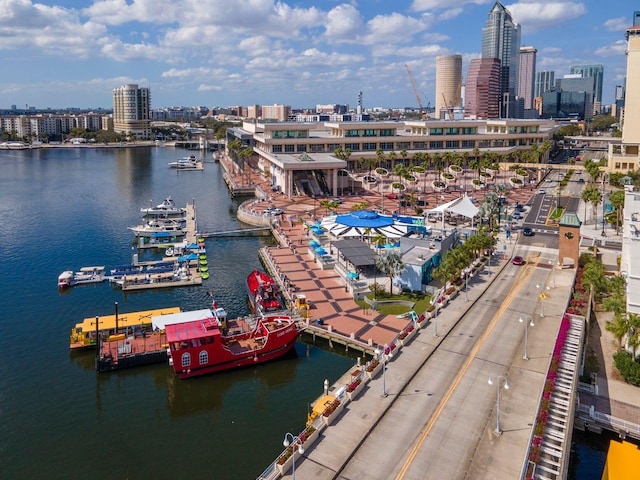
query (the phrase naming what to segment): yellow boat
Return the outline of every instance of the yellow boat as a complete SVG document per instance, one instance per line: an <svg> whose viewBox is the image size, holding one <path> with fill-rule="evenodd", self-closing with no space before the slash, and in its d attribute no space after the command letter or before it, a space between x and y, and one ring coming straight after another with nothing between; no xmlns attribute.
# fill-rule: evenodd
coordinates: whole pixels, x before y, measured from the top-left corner
<svg viewBox="0 0 640 480"><path fill-rule="evenodd" d="M147 330L151 328L152 318L157 316L180 313L181 309L178 307L167 308L141 311L118 314L118 331L140 327ZM76 324L71 332L70 339L70 349L78 349L90 347L94 347L96 343L96 317L84 318L83 322ZM116 314L97 317L99 331L109 337L117 334L116 329Z"/></svg>

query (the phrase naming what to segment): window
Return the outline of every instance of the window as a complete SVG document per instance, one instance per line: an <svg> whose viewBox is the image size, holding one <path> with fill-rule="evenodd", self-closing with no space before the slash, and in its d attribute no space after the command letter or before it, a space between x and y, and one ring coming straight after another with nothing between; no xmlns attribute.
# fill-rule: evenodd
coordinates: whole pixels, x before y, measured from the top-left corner
<svg viewBox="0 0 640 480"><path fill-rule="evenodd" d="M395 129L380 129L380 136L394 136L395 134Z"/></svg>
<svg viewBox="0 0 640 480"><path fill-rule="evenodd" d="M475 141L473 140L463 140L461 143L462 148L474 148L475 146Z"/></svg>
<svg viewBox="0 0 640 480"><path fill-rule="evenodd" d="M302 153L302 152L306 152L306 145L302 144L301 145L297 145L297 152Z"/></svg>
<svg viewBox="0 0 640 480"><path fill-rule="evenodd" d="M295 151L295 145L285 145L285 153L294 153Z"/></svg>
<svg viewBox="0 0 640 480"><path fill-rule="evenodd" d="M282 153L283 150L282 145L273 145L272 148L272 152L275 153Z"/></svg>
<svg viewBox="0 0 640 480"><path fill-rule="evenodd" d="M446 148L449 149L453 149L458 148L458 141L446 141Z"/></svg>
<svg viewBox="0 0 640 480"><path fill-rule="evenodd" d="M182 356L182 367L189 367L191 364L191 358L189 353L184 353Z"/></svg>
<svg viewBox="0 0 640 480"><path fill-rule="evenodd" d="M352 152L356 151L360 151L360 144L358 143L347 143L346 145L345 143L345 148L351 150Z"/></svg>
<svg viewBox="0 0 640 480"><path fill-rule="evenodd" d="M206 365L208 362L208 352L204 350L199 353L199 364L202 365Z"/></svg>
<svg viewBox="0 0 640 480"><path fill-rule="evenodd" d="M373 137L377 136L377 134L376 130L372 129L365 129L364 132L364 136L367 137Z"/></svg>
<svg viewBox="0 0 640 480"><path fill-rule="evenodd" d="M377 148L377 144L375 143L363 143L362 145L362 149L365 151L375 151Z"/></svg>
<svg viewBox="0 0 640 480"><path fill-rule="evenodd" d="M383 150L393 150L394 146L395 145L391 142L384 142L380 143L380 148Z"/></svg>
<svg viewBox="0 0 640 480"><path fill-rule="evenodd" d="M429 130L429 134L432 135L443 135L443 129L441 128L432 128Z"/></svg>
<svg viewBox="0 0 640 480"><path fill-rule="evenodd" d="M350 129L345 131L345 137L359 137L359 131L354 129Z"/></svg>
<svg viewBox="0 0 640 480"><path fill-rule="evenodd" d="M443 147L443 142L441 141L433 141L431 142L430 143L430 149L442 149Z"/></svg>
<svg viewBox="0 0 640 480"><path fill-rule="evenodd" d="M459 129L457 128L446 128L444 131L445 135L456 135L459 133Z"/></svg>

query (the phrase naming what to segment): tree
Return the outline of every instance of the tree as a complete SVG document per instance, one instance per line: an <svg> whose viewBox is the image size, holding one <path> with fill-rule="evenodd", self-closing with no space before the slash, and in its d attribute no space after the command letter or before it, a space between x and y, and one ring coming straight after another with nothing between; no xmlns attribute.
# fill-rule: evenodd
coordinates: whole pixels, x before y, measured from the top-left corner
<svg viewBox="0 0 640 480"><path fill-rule="evenodd" d="M609 200L612 206L615 210L616 224L616 232L618 232L620 223L622 219L623 209L625 201L625 192L622 190L617 190L609 194Z"/></svg>
<svg viewBox="0 0 640 480"><path fill-rule="evenodd" d="M404 270L405 266L402 260L402 256L400 252L392 251L384 253L376 258L375 267L386 275L390 280L390 293L392 296L393 282L393 278L398 275Z"/></svg>

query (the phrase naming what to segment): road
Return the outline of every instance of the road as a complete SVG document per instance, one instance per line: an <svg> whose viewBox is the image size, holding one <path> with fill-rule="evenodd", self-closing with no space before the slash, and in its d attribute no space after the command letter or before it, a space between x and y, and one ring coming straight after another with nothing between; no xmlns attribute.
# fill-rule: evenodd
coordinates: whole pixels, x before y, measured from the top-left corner
<svg viewBox="0 0 640 480"><path fill-rule="evenodd" d="M434 325L422 330L409 347L402 349L389 364L386 374L388 397L380 398L379 378L370 383L362 397L348 406L348 413L324 433L325 438L297 468L300 478L344 479L365 478L375 479L474 478L517 478L520 474L554 341L571 282L558 279L558 287L548 297L545 318L540 318L541 306L536 285L548 285L551 273L547 263L556 255L550 250L524 248L514 253L530 258L530 263L523 267L503 263L499 275L489 276L486 272L479 278L467 304L462 293L439 317L436 338ZM489 385L488 380L493 374L507 377L510 389L501 391L500 419L502 435L496 434L497 384ZM528 361L523 359L525 330L519 318L535 318L535 326L528 330ZM486 286L485 294L478 293Z"/></svg>

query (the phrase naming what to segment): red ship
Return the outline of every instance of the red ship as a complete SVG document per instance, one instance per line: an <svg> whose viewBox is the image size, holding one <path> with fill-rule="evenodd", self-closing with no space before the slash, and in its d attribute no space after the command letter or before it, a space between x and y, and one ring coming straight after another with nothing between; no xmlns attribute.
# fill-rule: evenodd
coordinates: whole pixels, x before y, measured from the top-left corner
<svg viewBox="0 0 640 480"><path fill-rule="evenodd" d="M166 325L166 340L169 346L170 363L180 378L188 378L260 363L276 359L284 355L292 349L300 332L295 322L290 316L283 314L272 314L260 317L228 320L223 308L213 308L213 317L194 321Z"/></svg>
<svg viewBox="0 0 640 480"><path fill-rule="evenodd" d="M247 276L247 286L249 299L254 312L258 313L267 312L272 312L285 309L284 300L278 284L269 275L262 271L256 269Z"/></svg>

